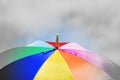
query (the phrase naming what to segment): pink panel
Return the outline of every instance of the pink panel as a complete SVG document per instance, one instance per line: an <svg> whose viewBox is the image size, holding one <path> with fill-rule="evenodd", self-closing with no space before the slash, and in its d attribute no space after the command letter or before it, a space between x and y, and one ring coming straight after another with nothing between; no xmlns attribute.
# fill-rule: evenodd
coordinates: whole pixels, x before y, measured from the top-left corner
<svg viewBox="0 0 120 80"><path fill-rule="evenodd" d="M83 50L87 51L88 50L75 43L71 42L71 43L66 44L60 47L60 49L72 49L79 50Z"/></svg>
<svg viewBox="0 0 120 80"><path fill-rule="evenodd" d="M104 68L103 64L104 66L104 60L103 62L104 59L100 56L97 54L90 52L81 50L77 50L67 49L61 49L69 53L77 56L86 60L90 62L98 67L103 69Z"/></svg>

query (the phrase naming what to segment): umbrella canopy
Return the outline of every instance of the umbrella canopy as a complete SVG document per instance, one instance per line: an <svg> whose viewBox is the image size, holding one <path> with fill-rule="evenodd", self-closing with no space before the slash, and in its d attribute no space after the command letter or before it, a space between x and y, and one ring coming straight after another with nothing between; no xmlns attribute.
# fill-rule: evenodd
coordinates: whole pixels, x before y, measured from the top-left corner
<svg viewBox="0 0 120 80"><path fill-rule="evenodd" d="M86 49L75 43L71 42L59 42L59 38L57 34L56 38L56 42L51 42L45 41L47 42L41 41L37 41L29 45L21 47L14 48L6 51L0 54L0 79L5 80L120 80L120 78L118 75L120 72L120 68L109 60L94 53L89 51ZM114 68L114 72L113 70Z"/></svg>

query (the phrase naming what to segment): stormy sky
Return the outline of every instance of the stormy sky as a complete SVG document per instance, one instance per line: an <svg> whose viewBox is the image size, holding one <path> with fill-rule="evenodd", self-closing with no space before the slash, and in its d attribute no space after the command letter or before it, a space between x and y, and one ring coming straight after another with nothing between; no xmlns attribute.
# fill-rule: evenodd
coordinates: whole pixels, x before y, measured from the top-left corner
<svg viewBox="0 0 120 80"><path fill-rule="evenodd" d="M82 46L92 51L107 57L109 58L118 64L120 63L120 57L119 59L120 53L120 36L119 38L120 30L120 1L118 0L56 0L5 0L0 0L0 52L2 52L8 49L13 47L22 46L34 42L32 41L41 40L47 40L54 41L56 33L59 33L61 41L67 41L79 43Z"/></svg>

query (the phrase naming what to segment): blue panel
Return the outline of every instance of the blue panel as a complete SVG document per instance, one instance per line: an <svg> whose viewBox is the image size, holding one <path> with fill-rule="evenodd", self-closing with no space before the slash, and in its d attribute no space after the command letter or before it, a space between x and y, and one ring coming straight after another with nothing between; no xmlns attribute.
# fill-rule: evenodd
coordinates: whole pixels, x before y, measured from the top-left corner
<svg viewBox="0 0 120 80"><path fill-rule="evenodd" d="M0 71L0 80L33 80L33 79L35 76L37 72L40 68L42 65L46 60L54 51L55 50L53 50L46 52L42 52L42 53L30 56L19 60L12 63L8 65L2 69Z"/></svg>

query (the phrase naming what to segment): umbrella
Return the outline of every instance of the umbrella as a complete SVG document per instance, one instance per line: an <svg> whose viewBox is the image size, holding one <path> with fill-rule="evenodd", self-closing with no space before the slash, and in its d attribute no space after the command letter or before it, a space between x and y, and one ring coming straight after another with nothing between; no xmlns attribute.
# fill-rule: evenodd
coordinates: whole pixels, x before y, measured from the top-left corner
<svg viewBox="0 0 120 80"><path fill-rule="evenodd" d="M0 54L0 79L5 80L120 80L119 73L120 75L120 68L114 63L106 58L87 50L79 45L73 42L59 42L59 35L57 35L56 38L56 42L42 41L37 41L29 45L10 49Z"/></svg>

